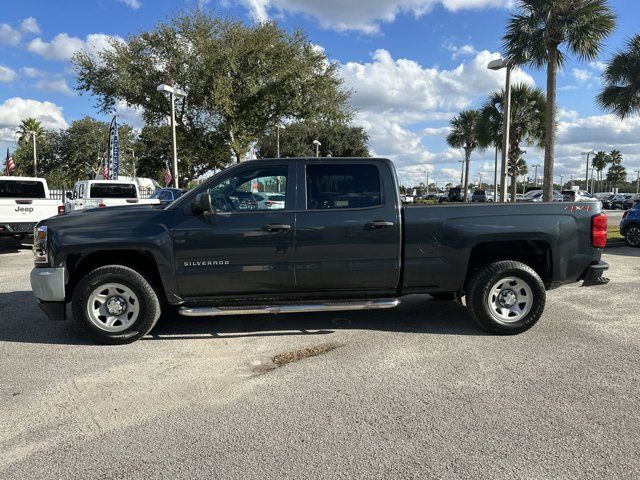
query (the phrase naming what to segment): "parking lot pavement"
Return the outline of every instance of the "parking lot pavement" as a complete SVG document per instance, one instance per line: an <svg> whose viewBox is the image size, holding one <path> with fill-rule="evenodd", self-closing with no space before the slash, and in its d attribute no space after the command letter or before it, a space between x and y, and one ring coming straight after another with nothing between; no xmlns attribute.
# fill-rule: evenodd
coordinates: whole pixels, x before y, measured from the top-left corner
<svg viewBox="0 0 640 480"><path fill-rule="evenodd" d="M412 296L394 311L209 319L164 318L151 336L131 345L114 347L91 344L66 323L51 323L40 313L29 291L30 251L3 250L0 260L0 479L74 478L429 478L637 478L640 474L640 315L640 251L622 247L609 250L611 284L589 289L572 286L549 292L547 311L536 328L516 337L485 336L473 323L462 306ZM269 358L278 353L320 344L335 346L335 350L269 370Z"/></svg>

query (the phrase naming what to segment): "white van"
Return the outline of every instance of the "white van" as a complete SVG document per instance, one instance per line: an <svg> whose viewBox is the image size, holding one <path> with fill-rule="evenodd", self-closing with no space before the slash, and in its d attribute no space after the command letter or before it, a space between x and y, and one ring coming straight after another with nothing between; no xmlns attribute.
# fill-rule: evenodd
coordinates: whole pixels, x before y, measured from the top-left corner
<svg viewBox="0 0 640 480"><path fill-rule="evenodd" d="M34 226L40 221L65 212L61 201L51 199L49 190L46 180L42 178L5 176L0 176L0 237L11 237L20 240L33 235Z"/></svg>
<svg viewBox="0 0 640 480"><path fill-rule="evenodd" d="M134 181L118 180L84 180L76 182L72 192L67 192L67 200L64 210L68 212L90 208L100 208L116 206L143 204L158 204L160 200L154 199L141 199L139 191L138 183Z"/></svg>

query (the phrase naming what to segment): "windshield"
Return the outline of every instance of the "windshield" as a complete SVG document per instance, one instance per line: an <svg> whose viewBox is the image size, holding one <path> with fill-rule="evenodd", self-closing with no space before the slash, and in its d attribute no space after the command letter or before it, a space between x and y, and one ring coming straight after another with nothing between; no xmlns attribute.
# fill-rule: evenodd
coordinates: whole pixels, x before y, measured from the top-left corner
<svg viewBox="0 0 640 480"><path fill-rule="evenodd" d="M134 184L116 183L92 183L90 193L90 198L97 198L101 199L108 198L137 198L137 192Z"/></svg>
<svg viewBox="0 0 640 480"><path fill-rule="evenodd" d="M526 194L525 194L524 198L535 198L539 197L542 193L541 191L533 190L535 191L531 191Z"/></svg>
<svg viewBox="0 0 640 480"><path fill-rule="evenodd" d="M42 199L46 198L44 184L40 181L18 180L0 180L0 198L21 198Z"/></svg>

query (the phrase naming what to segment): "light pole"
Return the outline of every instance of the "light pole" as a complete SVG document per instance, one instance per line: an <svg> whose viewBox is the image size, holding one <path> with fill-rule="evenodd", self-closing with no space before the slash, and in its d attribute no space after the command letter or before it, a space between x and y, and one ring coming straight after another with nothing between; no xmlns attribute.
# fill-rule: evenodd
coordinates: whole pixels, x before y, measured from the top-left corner
<svg viewBox="0 0 640 480"><path fill-rule="evenodd" d="M29 130L29 132L31 136L33 144L33 155L34 173L34 177L37 177L37 163L36 142L36 132L31 130Z"/></svg>
<svg viewBox="0 0 640 480"><path fill-rule="evenodd" d="M585 190L589 192L589 160L591 155L595 155L597 153L593 150L590 151L582 152L582 155L586 155L586 173L585 178L586 182L586 186Z"/></svg>
<svg viewBox="0 0 640 480"><path fill-rule="evenodd" d="M285 126L283 125L277 125L277 158L280 158L280 129L285 130Z"/></svg>
<svg viewBox="0 0 640 480"><path fill-rule="evenodd" d="M564 187L563 181L564 175L561 174L560 177L560 190L563 190L564 188Z"/></svg>
<svg viewBox="0 0 640 480"><path fill-rule="evenodd" d="M136 177L136 167L135 156L135 152L133 148L127 148L127 151L131 151L132 155L133 176L134 180Z"/></svg>
<svg viewBox="0 0 640 480"><path fill-rule="evenodd" d="M482 181L483 173L481 172L479 172L479 188L481 191L482 187Z"/></svg>
<svg viewBox="0 0 640 480"><path fill-rule="evenodd" d="M509 143L511 115L511 73L513 68L512 64L501 58L489 62L488 69L496 71L506 68L505 101L503 109L504 120L503 123L503 134L502 157L500 180L500 201L505 202L507 198L507 187L506 183L508 154L510 146Z"/></svg>
<svg viewBox="0 0 640 480"><path fill-rule="evenodd" d="M533 165L534 169L535 167L534 184L537 189L538 185L538 168L540 168L543 166L539 164Z"/></svg>
<svg viewBox="0 0 640 480"><path fill-rule="evenodd" d="M464 188L464 172L465 160L459 160L458 162L462 164L461 167L461 175L460 179L461 189Z"/></svg>
<svg viewBox="0 0 640 480"><path fill-rule="evenodd" d="M316 158L319 158L319 147L322 145L320 141L316 140L314 140L313 143L313 145L315 145L316 154Z"/></svg>
<svg viewBox="0 0 640 480"><path fill-rule="evenodd" d="M637 195L640 194L640 169L635 171L634 171L637 175L637 184L636 193Z"/></svg>
<svg viewBox="0 0 640 480"><path fill-rule="evenodd" d="M498 198L498 146L496 146L495 151L494 172L494 202L496 202Z"/></svg>
<svg viewBox="0 0 640 480"><path fill-rule="evenodd" d="M173 153L173 180L174 188L179 188L178 183L178 168L177 151L176 138L175 115L175 97L183 98L186 97L186 93L176 88L163 84L157 86L157 91L162 92L169 93L170 96L171 112L172 147Z"/></svg>

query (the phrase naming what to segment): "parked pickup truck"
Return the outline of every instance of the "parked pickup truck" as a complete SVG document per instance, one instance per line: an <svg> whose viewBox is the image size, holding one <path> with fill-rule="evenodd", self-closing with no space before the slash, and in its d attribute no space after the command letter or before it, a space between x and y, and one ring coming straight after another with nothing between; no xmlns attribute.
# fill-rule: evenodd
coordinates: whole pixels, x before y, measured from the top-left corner
<svg viewBox="0 0 640 480"><path fill-rule="evenodd" d="M105 180L83 180L76 183L72 192L67 192L67 201L65 204L65 211L70 212L83 209L98 208L127 205L146 204L158 204L161 202L157 199L144 199L140 198L139 187L135 181Z"/></svg>
<svg viewBox="0 0 640 480"><path fill-rule="evenodd" d="M59 214L63 211L61 202L50 198L50 193L45 178L0 176L0 237L10 237L16 240L21 241L32 235L35 225L41 220Z"/></svg>
<svg viewBox="0 0 640 480"><path fill-rule="evenodd" d="M600 259L606 240L607 221L598 203L482 204L402 207L393 163L384 159L330 159L261 160L244 162L223 171L167 206L115 207L68 214L41 222L37 227L31 285L41 307L51 319L65 319L65 304L71 302L74 322L97 341L112 344L132 342L152 330L163 308L171 307L187 317L290 313L347 310L386 309L396 307L405 294L428 294L440 300L466 300L466 304L481 327L497 334L515 334L534 326L544 311L546 290L582 280L584 287L608 282L602 275L609 266ZM258 203L245 201L253 193L278 191L285 197L280 209L260 209Z"/></svg>

